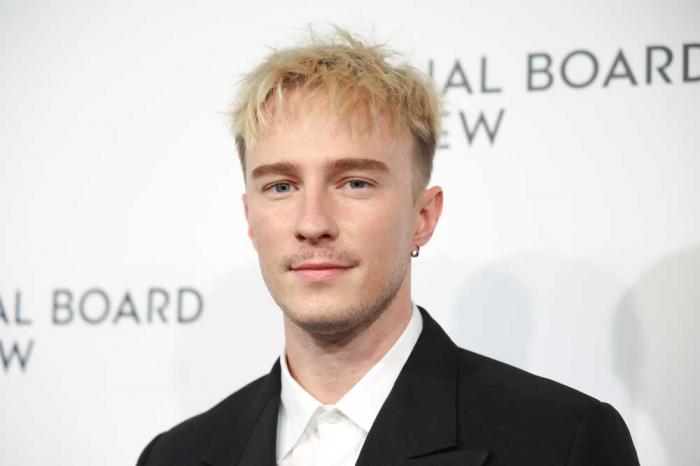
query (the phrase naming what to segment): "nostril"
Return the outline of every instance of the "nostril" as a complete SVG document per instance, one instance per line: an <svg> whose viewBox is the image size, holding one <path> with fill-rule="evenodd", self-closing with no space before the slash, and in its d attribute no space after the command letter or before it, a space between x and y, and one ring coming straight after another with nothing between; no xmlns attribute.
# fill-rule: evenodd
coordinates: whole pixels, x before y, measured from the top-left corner
<svg viewBox="0 0 700 466"><path fill-rule="evenodd" d="M318 234L310 234L296 233L295 238L300 241L307 242L314 245L325 241L334 239L336 236L326 232Z"/></svg>
<svg viewBox="0 0 700 466"><path fill-rule="evenodd" d="M300 218L296 226L295 237L300 240L317 241L325 238L330 239L336 237L338 232L336 223L329 215L315 215L313 216L307 215L301 218Z"/></svg>

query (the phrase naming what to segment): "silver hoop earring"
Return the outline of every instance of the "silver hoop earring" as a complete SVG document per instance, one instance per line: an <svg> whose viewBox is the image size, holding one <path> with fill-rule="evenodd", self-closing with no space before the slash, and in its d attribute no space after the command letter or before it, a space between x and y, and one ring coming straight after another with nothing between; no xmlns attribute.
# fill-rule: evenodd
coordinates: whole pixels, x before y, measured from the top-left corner
<svg viewBox="0 0 700 466"><path fill-rule="evenodd" d="M414 258L419 256L420 248L419 246L416 246L416 249L410 253L411 257L415 257Z"/></svg>

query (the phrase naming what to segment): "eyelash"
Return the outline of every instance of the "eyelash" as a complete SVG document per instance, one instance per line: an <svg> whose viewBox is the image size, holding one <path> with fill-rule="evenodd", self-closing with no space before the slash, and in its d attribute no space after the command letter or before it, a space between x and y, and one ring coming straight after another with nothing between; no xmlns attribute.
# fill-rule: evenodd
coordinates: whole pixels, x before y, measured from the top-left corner
<svg viewBox="0 0 700 466"><path fill-rule="evenodd" d="M347 179L347 180L343 181L342 185L347 185L354 182L358 182L363 184L362 188L357 188L357 190L362 189L374 186L371 182L361 179L357 178ZM263 190L265 191L275 190L276 194L285 194L290 191L276 191L275 187L283 185L292 187L293 186L291 182L284 182L277 182L268 186Z"/></svg>
<svg viewBox="0 0 700 466"><path fill-rule="evenodd" d="M265 187L265 191L272 190L274 190L277 186L286 185L290 186L290 190L292 185L290 182L278 182L276 183L275 183L266 188ZM284 194L286 192L275 191L275 192L280 194Z"/></svg>
<svg viewBox="0 0 700 466"><path fill-rule="evenodd" d="M371 185L368 181L360 179L352 178L354 179L349 179L344 182L343 184L345 185L349 185L349 184L354 182L358 182L363 184L363 188L366 187L371 187Z"/></svg>

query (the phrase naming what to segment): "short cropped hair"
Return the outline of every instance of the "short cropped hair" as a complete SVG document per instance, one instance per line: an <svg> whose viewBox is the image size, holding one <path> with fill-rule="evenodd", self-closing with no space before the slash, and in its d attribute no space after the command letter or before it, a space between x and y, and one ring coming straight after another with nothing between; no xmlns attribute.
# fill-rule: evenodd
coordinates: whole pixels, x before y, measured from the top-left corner
<svg viewBox="0 0 700 466"><path fill-rule="evenodd" d="M393 129L408 129L415 139L415 161L414 190L424 188L429 181L439 132L441 105L440 95L431 79L425 74L406 64L393 65L389 62L399 55L382 45L369 45L347 31L335 26L334 33L321 38L311 30L309 42L303 45L274 51L260 64L242 79L238 97L231 112L231 123L241 164L245 175L247 151L255 145L256 138L272 118L271 111L283 109L285 91L298 88L311 91L320 91L328 97L333 112L349 121L360 110L374 122L379 115L387 115Z"/></svg>

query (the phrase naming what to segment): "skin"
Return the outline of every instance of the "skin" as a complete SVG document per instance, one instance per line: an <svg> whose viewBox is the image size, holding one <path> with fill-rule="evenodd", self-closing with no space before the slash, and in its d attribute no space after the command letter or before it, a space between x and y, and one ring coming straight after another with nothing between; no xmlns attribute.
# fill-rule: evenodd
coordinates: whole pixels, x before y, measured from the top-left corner
<svg viewBox="0 0 700 466"><path fill-rule="evenodd" d="M407 326L411 313L410 274L412 250L428 242L440 217L443 200L442 188L436 186L422 190L416 195L412 189L414 139L408 130L392 131L383 116L360 132L352 132L348 124L331 111L326 96L300 90L286 91L284 105L291 118L283 118L273 112L273 120L262 132L246 157L246 192L243 197L249 236L257 252L264 280L271 294L283 312L287 361L291 374L311 395L324 404L335 404L388 351Z"/></svg>

